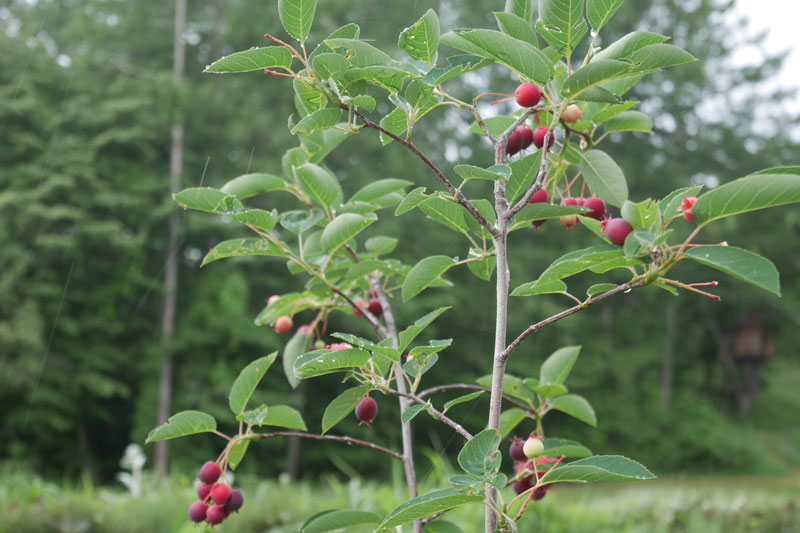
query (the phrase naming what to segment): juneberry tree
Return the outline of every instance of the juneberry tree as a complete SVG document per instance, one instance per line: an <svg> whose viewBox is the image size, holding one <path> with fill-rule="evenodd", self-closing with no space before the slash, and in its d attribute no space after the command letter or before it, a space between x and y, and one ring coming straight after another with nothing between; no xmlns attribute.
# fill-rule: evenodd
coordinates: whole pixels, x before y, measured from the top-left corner
<svg viewBox="0 0 800 533"><path fill-rule="evenodd" d="M680 261L691 260L779 295L778 271L768 259L724 242L699 243L701 229L724 217L800 201L800 167L772 168L733 180L706 192L700 185L681 188L660 199L630 200L624 170L598 145L614 132L652 132L653 121L624 96L645 75L696 60L690 53L668 43L665 36L638 30L600 48L597 38L624 0L540 0L535 21L531 0L507 0L504 11L494 13L498 29L457 28L443 33L432 9L400 33L397 53L380 50L361 37L359 25L349 23L312 47L307 41L317 6L315 0L278 0L278 15L289 38L266 35L272 44L225 56L206 68L209 73L265 72L293 87L296 109L289 116L289 131L300 143L283 154L282 169L236 177L219 189L191 188L174 195L180 207L221 215L246 226L254 235L221 242L207 253L202 265L229 257L262 256L287 263L288 273L306 279L303 290L272 296L255 322L289 334L300 316L305 322L282 348L282 365L290 384L338 372L352 385L328 403L318 433L309 431L300 413L288 405L247 405L252 393L278 357L278 351L250 363L234 382L228 400L238 431L231 435L219 431L214 417L198 411L179 412L148 435L148 443L210 431L225 440L221 454L199 471L198 500L189 508L189 519L217 525L243 505L243 494L225 483L225 471L238 467L252 442L279 437L299 437L358 445L403 462L409 497L386 516L360 510L325 510L307 519L300 531L324 531L371 524L378 531L410 524L414 532L446 522L445 512L468 503L485 505L485 532L515 531L526 510L555 483L645 480L654 476L633 458L596 455L580 443L544 433L544 417L554 409L596 426L596 415L587 399L570 392L565 384L582 348L563 346L543 361L538 377L506 374L507 361L531 334L599 302L650 286L677 295L682 291L719 300L716 281L680 281L670 272ZM393 309L431 287L447 287L446 272L462 266L496 287L495 349L485 357L488 375L468 384L423 384L423 379L453 339L416 340L425 328L450 308L441 306L407 325L397 324ZM324 159L350 135L375 135L376 142L400 144L429 168L431 179L425 183L384 177L348 194ZM428 113L446 105L473 119L470 131L485 138L487 165L456 164L452 169L441 168L414 143L412 132ZM527 231L532 239L548 219L558 219L569 231L579 224L597 236L597 245L559 256L535 278L511 287L507 239L513 231ZM453 429L464 441L457 461L463 472L441 481L448 487L419 495L415 468L411 424L415 416L429 416ZM463 258L435 254L410 265L391 257L400 241L380 234L380 216L427 216L458 234L464 245ZM352 412L367 427L379 416L381 396L396 397L401 408L402 450L393 450L368 441L328 432ZM509 296L532 297L545 294L563 294L575 304L508 337ZM520 83L464 101L448 92L449 81L479 70L507 69ZM486 426L474 434L447 413L452 406L489 395ZM332 313L347 313L367 322L374 334L368 338L327 329ZM246 206L251 197L284 194L280 211ZM604 277L579 294L566 280L587 271ZM525 439L514 438L505 465L500 446L522 423L530 426ZM462 388L466 394L440 405L436 394ZM500 96L506 107L483 106L481 99ZM389 114L374 116L379 99L392 105ZM481 198L479 183L491 182L491 193ZM574 52L587 41L589 49L581 59ZM458 52L440 58L440 44ZM620 284L611 272L628 275Z"/></svg>

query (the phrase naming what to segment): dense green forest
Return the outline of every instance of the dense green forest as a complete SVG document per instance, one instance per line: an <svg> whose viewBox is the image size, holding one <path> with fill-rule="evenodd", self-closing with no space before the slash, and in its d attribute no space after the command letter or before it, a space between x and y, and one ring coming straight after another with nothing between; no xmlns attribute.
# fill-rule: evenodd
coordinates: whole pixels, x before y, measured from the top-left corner
<svg viewBox="0 0 800 533"><path fill-rule="evenodd" d="M111 480L127 444L141 443L156 421L159 368L166 349L174 357L173 408L225 412L230 384L247 361L283 347L289 338L252 323L269 296L298 288L281 261L233 260L199 268L202 257L216 242L242 233L224 219L180 212L176 335L166 344L160 334L169 217L178 211L168 192L170 125L177 117L186 125L182 186L217 186L250 170L281 174L280 154L297 143L285 127L285 111L294 107L293 93L285 81L258 73L233 77L202 75L203 67L224 54L262 44L261 34L283 32L271 9L245 0L190 2L186 32L187 79L177 90L172 82L172 3L152 0L12 1L0 12L0 247L0 399L7 407L0 423L0 460L56 478L87 475L99 481ZM655 288L602 304L538 334L511 363L509 373L528 376L555 347L582 343L582 363L572 377L574 389L591 400L602 423L597 430L553 415L552 432L581 441L597 453L614 452L636 458L659 473L776 473L800 466L800 356L800 289L795 282L800 272L793 236L800 230L800 213L795 207L723 220L705 237L754 250L774 261L782 275L783 294L780 300L727 277L718 288L723 304L686 293L677 298ZM626 171L637 197L658 197L689 183L712 187L761 168L799 162L789 128L798 123L782 109L790 93L765 91L762 83L779 69L781 57L769 57L762 65L736 70L730 67L731 52L750 38L725 15L733 1L627 0L609 29L610 41L636 28L666 34L702 61L652 77L634 90L657 125L652 135L611 136L608 149ZM440 305L454 306L448 317L430 327L430 336L455 338L428 382L467 381L491 371L494 287L464 272L451 275L459 289L433 289L395 310L401 325ZM395 44L398 33L431 6L439 11L443 26L494 26L493 20L475 19L502 0L397 3L321 1L312 42L352 20L383 48ZM303 443L302 462L287 459L287 443L276 439L254 446L242 469L272 477L288 470L307 477L325 470L378 474L386 468L383 459L327 443ZM349 148L326 159L348 194L378 177L397 177L435 188L423 165L396 146L382 148L377 136L366 133L348 140ZM492 154L461 117L438 109L413 135L441 166L490 162ZM538 229L513 234L513 272L532 277L567 248L586 246L591 236L583 227L569 233L553 221ZM311 426L318 425L326 404L343 388L335 376L291 390L279 371L268 375L258 393L264 401L288 396ZM457 255L460 249L446 230L428 220L417 227L401 216L382 222L381 232L405 240L399 258L410 263L433 252ZM511 333L566 307L564 297L512 300ZM218 452L211 437L200 436L171 445L171 468L189 471ZM386 443L399 442L397 405L384 400L380 407L387 415L370 430L347 421L340 430ZM515 79L491 68L463 78L462 95L514 91ZM449 431L419 417L415 427L420 442L434 443L419 459L459 451ZM454 407L473 430L484 424L484 403ZM355 318L337 318L335 329L369 335ZM711 271L681 266L683 278L708 280Z"/></svg>

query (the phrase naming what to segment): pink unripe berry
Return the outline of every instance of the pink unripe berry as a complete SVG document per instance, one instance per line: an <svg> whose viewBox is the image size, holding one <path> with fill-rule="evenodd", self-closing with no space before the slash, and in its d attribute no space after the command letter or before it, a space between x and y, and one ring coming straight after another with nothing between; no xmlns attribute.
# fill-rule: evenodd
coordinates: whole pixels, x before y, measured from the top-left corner
<svg viewBox="0 0 800 533"><path fill-rule="evenodd" d="M541 456L544 452L544 447L541 439L532 434L525 443L523 447L524 455L528 458L532 458Z"/></svg>
<svg viewBox="0 0 800 533"><path fill-rule="evenodd" d="M274 326L274 330L280 334L287 333L291 330L293 326L293 322L291 317L283 315L279 317L276 321Z"/></svg>
<svg viewBox="0 0 800 533"><path fill-rule="evenodd" d="M208 524L212 525L216 525L220 523L224 520L226 516L226 512L225 508L221 505L214 505L209 507L206 514L206 520Z"/></svg>
<svg viewBox="0 0 800 533"><path fill-rule="evenodd" d="M188 512L190 520L196 523L199 523L206 519L206 516L208 508L206 504L201 501L195 501L190 507Z"/></svg>
<svg viewBox="0 0 800 533"><path fill-rule="evenodd" d="M525 461L526 457L523 450L524 445L524 441L517 437L515 437L509 449L509 455L516 461Z"/></svg>
<svg viewBox="0 0 800 533"><path fill-rule="evenodd" d="M223 505L227 502L229 498L231 493L231 489L227 484L221 483L217 483L212 487L211 492L211 498L215 503L219 505Z"/></svg>
<svg viewBox="0 0 800 533"><path fill-rule="evenodd" d="M229 513L236 512L242 507L243 503L243 496L241 490L232 490L229 498L225 506L225 508Z"/></svg>
<svg viewBox="0 0 800 533"><path fill-rule="evenodd" d="M369 303L367 308L370 313L376 317L380 317L382 314L382 307L381 302L377 299L372 299Z"/></svg>
<svg viewBox="0 0 800 533"><path fill-rule="evenodd" d="M377 402L372 398L368 396L359 402L355 410L356 417L359 421L359 425L365 425L370 426L376 417L378 410Z"/></svg>
<svg viewBox="0 0 800 533"><path fill-rule="evenodd" d="M533 134L533 143L537 148L541 148L544 146L544 142L549 130L543 126L536 129ZM548 152L552 146L554 142L554 138L551 133L547 148Z"/></svg>
<svg viewBox="0 0 800 533"><path fill-rule="evenodd" d="M697 197L688 197L684 196L680 207L680 211L681 211L684 219L690 222L694 221L693 220L693 214L692 209L697 200Z"/></svg>
<svg viewBox="0 0 800 533"><path fill-rule="evenodd" d="M591 212L583 214L585 216L595 219L601 222L605 216L606 210L606 206L604 201L600 198L594 197L589 198L585 199L583 206L592 210Z"/></svg>
<svg viewBox="0 0 800 533"><path fill-rule="evenodd" d="M537 105L542 98L542 94L538 86L532 83L523 83L516 88L515 95L517 103L522 107L532 107Z"/></svg>
<svg viewBox="0 0 800 533"><path fill-rule="evenodd" d="M267 301L267 306L270 306L274 304L280 297L280 295L271 295Z"/></svg>
<svg viewBox="0 0 800 533"><path fill-rule="evenodd" d="M363 300L359 300L355 302L357 307L357 308L353 310L354 316L358 318L363 317L363 313L359 310L364 308L365 303Z"/></svg>
<svg viewBox="0 0 800 533"><path fill-rule="evenodd" d="M340 351L350 349L354 347L348 343L334 343L329 345L325 346L326 349L333 351Z"/></svg>
<svg viewBox="0 0 800 533"><path fill-rule="evenodd" d="M310 336L312 331L311 327L308 325L302 325L297 329L297 334L305 334Z"/></svg>
<svg viewBox="0 0 800 533"><path fill-rule="evenodd" d="M629 223L623 219L619 218L611 218L603 221L601 225L602 230L611 242L619 246L623 246L626 239L633 229Z"/></svg>
<svg viewBox="0 0 800 533"><path fill-rule="evenodd" d="M198 496L200 500L206 500L211 490L212 485L203 483L199 483L196 490Z"/></svg>
<svg viewBox="0 0 800 533"><path fill-rule="evenodd" d="M566 215L560 217L560 221L565 227L567 231L572 231L574 226L578 223L578 219L577 215ZM578 199L569 197L565 198L561 201L561 206L569 207L573 207L578 206Z"/></svg>
<svg viewBox="0 0 800 533"><path fill-rule="evenodd" d="M202 466L200 471L198 475L199 480L204 483L210 485L217 481L217 480L221 474L221 469L215 462L209 461Z"/></svg>
<svg viewBox="0 0 800 533"><path fill-rule="evenodd" d="M582 111L576 104L569 105L562 113L560 118L567 123L574 123L582 118Z"/></svg>

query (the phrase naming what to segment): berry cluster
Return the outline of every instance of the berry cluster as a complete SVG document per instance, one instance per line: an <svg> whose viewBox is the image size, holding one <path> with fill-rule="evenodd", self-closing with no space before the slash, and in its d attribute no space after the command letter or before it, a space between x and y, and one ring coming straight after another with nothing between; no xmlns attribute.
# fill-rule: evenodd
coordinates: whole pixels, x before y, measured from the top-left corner
<svg viewBox="0 0 800 533"><path fill-rule="evenodd" d="M514 462L514 471L515 477L523 476L512 485L516 494L521 494L531 489L534 485L532 476L537 475L537 479L541 479L547 471L547 465L555 463L557 459L550 457L541 457L544 449L541 439L532 434L525 442L516 436L509 449L509 453ZM545 485L534 489L532 497L533 501L537 501L543 498L552 485ZM537 468L533 467L531 463L532 459Z"/></svg>
<svg viewBox="0 0 800 533"><path fill-rule="evenodd" d="M197 493L199 500L192 503L189 509L189 518L194 522L199 523L204 521L213 526L223 522L232 512L237 512L243 506L243 496L240 490L232 490L229 485L217 482L221 474L221 468L214 462L209 461L204 464L198 475L200 483L197 487Z"/></svg>

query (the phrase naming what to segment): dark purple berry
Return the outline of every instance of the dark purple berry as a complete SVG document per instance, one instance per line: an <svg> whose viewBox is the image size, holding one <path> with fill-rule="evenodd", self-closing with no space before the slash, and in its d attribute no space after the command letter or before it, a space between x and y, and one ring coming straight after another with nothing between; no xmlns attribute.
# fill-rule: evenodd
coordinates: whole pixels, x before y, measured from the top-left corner
<svg viewBox="0 0 800 533"><path fill-rule="evenodd" d="M370 426L377 414L378 410L377 402L372 397L365 397L357 406L355 410L356 417L359 421L359 425L365 425Z"/></svg>
<svg viewBox="0 0 800 533"><path fill-rule="evenodd" d="M190 520L196 523L199 523L206 519L207 512L208 508L206 504L201 501L197 501L192 503L188 511Z"/></svg>
<svg viewBox="0 0 800 533"><path fill-rule="evenodd" d="M206 484L211 484L215 483L221 474L221 470L219 466L214 462L209 461L204 464L199 473L198 477L200 481Z"/></svg>

